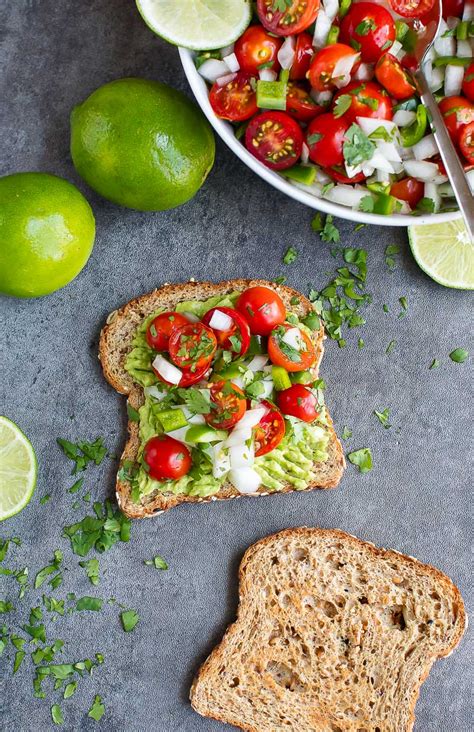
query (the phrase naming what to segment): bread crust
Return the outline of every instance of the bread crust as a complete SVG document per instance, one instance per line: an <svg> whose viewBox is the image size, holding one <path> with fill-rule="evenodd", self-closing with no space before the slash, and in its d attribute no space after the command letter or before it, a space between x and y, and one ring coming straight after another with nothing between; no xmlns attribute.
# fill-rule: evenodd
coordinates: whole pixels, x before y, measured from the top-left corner
<svg viewBox="0 0 474 732"><path fill-rule="evenodd" d="M218 283L189 281L181 284L169 284L132 300L109 315L100 335L99 348L99 358L106 379L118 393L126 395L131 406L137 409L144 403L143 389L135 384L124 368L125 359L131 349L136 330L145 318L158 309L174 310L180 302L191 300L203 301L214 296L227 294L254 286L268 287L276 291L288 307L302 317L314 311L311 302L297 291L289 287L260 279L234 279ZM130 518L141 518L150 517L183 503L206 503L218 500L225 500L243 496L227 481L217 495L206 497L179 495L156 494L138 506L130 500L131 485L117 476L116 487L117 500L122 511ZM321 466L317 479L304 490L336 488L339 483L345 467L345 459L341 444L335 432L331 419L328 413L330 439L328 448L329 460ZM128 439L120 459L120 466L127 460L135 460L140 446L138 424L128 420ZM313 369L316 379L324 350L324 329L322 325L313 337L317 358ZM268 495L273 492L262 486L254 496ZM277 493L291 492L296 490L289 485ZM290 305L291 298L298 298L300 305Z"/></svg>
<svg viewBox="0 0 474 732"><path fill-rule="evenodd" d="M428 676L433 663L438 659L449 656L459 644L467 626L467 615L460 591L448 576L431 565L423 563L415 558L390 549L380 548L371 543L360 539L339 529L328 529L303 527L286 529L263 538L252 545L246 550L241 561L238 572L239 584L239 599L236 620L228 626L220 643L213 649L196 674L190 689L190 702L195 711L223 723L231 724L247 732L262 732L261 728L241 724L241 720L220 715L201 708L198 697L199 687L212 673L212 667L224 665L225 653L230 640L238 627L245 608L247 594L251 589L251 581L248 576L252 570L251 565L253 561L258 561L258 554L265 547L289 539L299 538L303 540L316 536L342 542L347 546L357 547L368 552L375 558L387 560L423 571L426 576L437 582L440 590L452 595L457 609L456 627L449 644L434 656L428 659L418 684L414 689L407 712L407 724L393 732L412 732L415 720L415 708L422 684ZM338 727L345 732L358 732L361 722L343 722L338 720ZM321 727L315 726L313 731L318 732L328 729L327 720L321 718ZM393 727L376 727L383 732Z"/></svg>

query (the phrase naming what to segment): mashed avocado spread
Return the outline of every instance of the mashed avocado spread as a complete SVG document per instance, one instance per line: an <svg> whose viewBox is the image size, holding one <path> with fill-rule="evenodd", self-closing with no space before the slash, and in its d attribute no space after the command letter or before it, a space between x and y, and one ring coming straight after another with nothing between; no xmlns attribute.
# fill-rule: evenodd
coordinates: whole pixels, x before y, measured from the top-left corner
<svg viewBox="0 0 474 732"><path fill-rule="evenodd" d="M158 310L146 318L138 328L132 343L133 348L126 358L125 368L135 382L144 387L145 401L139 410L139 424L140 446L136 464L126 460L121 469L121 477L131 482L133 502L140 503L142 497L160 491L164 493L206 497L217 494L226 481L226 476L214 477L210 454L213 446L205 442L192 447L192 468L188 474L177 480L157 481L149 476L142 457L144 446L151 437L164 432L157 414L171 406L181 406L189 412L190 405L182 395L178 395L178 390L170 388L161 382L153 372L152 363L156 355L146 342L146 332L149 325L162 310ZM317 389L318 399L321 407L320 416L313 423L307 423L292 417L285 417L286 434L278 446L267 454L255 458L253 467L260 477L263 485L270 491L280 491L288 484L297 490L304 490L314 479L314 463L327 461L329 436L321 389ZM203 302L180 302L176 307L176 312L191 313L200 318L212 307L234 307L239 292L224 296L215 296ZM238 362L249 397L269 387L268 372L247 370L248 363L254 357L246 356ZM308 330L295 314L288 313L287 319L302 329ZM268 393L260 398L273 398Z"/></svg>

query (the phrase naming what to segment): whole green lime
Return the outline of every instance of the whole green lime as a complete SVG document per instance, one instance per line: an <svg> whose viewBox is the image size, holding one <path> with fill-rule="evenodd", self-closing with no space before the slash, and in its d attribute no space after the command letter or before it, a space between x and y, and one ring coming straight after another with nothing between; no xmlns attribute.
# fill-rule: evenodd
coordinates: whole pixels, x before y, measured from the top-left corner
<svg viewBox="0 0 474 732"><path fill-rule="evenodd" d="M136 78L125 78L106 84L95 91L84 102L73 109L71 116L71 153L76 170L93 189L107 199L126 207L146 211L163 210L176 207L192 198L203 184L214 162L215 144L212 130L196 105L180 92L159 82Z"/></svg>
<svg viewBox="0 0 474 732"><path fill-rule="evenodd" d="M84 267L91 253L95 237L95 220L90 206L78 189L68 181L50 174L32 172L8 175L0 178L0 293L19 297L35 297L49 294L68 284Z"/></svg>

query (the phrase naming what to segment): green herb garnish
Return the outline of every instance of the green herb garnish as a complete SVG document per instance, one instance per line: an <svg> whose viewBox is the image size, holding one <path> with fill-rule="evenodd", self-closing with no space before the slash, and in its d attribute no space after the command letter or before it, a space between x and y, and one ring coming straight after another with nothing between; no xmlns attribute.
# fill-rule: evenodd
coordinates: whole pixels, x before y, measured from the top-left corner
<svg viewBox="0 0 474 732"><path fill-rule="evenodd" d="M363 448L352 452L347 455L348 458L351 463L358 467L360 473L365 473L370 471L373 466L371 448Z"/></svg>
<svg viewBox="0 0 474 732"><path fill-rule="evenodd" d="M145 559L144 564L148 566L153 566L157 569L163 570L167 570L168 569L168 565L166 561L159 555L157 555L151 560L146 560Z"/></svg>
<svg viewBox="0 0 474 732"><path fill-rule="evenodd" d="M90 462L94 462L96 465L100 465L107 453L107 450L103 443L103 438L98 438L93 442L81 441L74 443L58 437L57 441L66 456L75 463L72 473L74 474L85 469Z"/></svg>
<svg viewBox="0 0 474 732"><path fill-rule="evenodd" d="M295 247L291 246L286 250L286 251L283 258L283 263L286 264L291 264L297 259L298 253Z"/></svg>
<svg viewBox="0 0 474 732"><path fill-rule="evenodd" d="M390 411L389 408L387 408L380 412L376 410L374 410L373 414L375 415L383 426L383 427L387 429L391 427L390 423L389 422L389 415Z"/></svg>
<svg viewBox="0 0 474 732"><path fill-rule="evenodd" d="M136 626L139 621L138 613L134 610L129 610L121 612L121 620L124 632L131 632Z"/></svg>
<svg viewBox="0 0 474 732"><path fill-rule="evenodd" d="M96 695L93 703L91 708L88 713L88 716L96 721L100 721L103 716L105 712L105 706L103 705L101 697L98 695Z"/></svg>
<svg viewBox="0 0 474 732"><path fill-rule="evenodd" d="M468 358L469 352L463 348L457 348L449 354L449 358L454 362L457 363L464 363Z"/></svg>

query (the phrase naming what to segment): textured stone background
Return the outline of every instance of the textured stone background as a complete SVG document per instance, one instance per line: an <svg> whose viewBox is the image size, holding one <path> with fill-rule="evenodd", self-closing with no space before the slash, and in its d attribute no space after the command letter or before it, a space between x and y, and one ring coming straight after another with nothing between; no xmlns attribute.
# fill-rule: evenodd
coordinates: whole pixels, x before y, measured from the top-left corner
<svg viewBox="0 0 474 732"><path fill-rule="evenodd" d="M165 281L246 276L274 277L284 270L290 284L306 292L310 281L321 288L337 266L327 247L310 229L311 211L272 190L219 143L216 166L203 190L186 206L161 214L140 214L110 205L86 189L73 170L68 151L68 118L71 108L104 82L131 74L158 79L187 90L176 50L155 38L140 19L132 0L4 0L0 3L1 53L1 174L22 170L45 170L74 180L89 198L97 218L97 242L89 264L77 280L54 296L34 301L1 300L1 411L17 422L33 440L40 466L37 494L27 510L1 527L0 536L21 535L24 546L11 552L10 566L29 566L32 574L48 562L57 546L64 550L67 573L58 598L70 591L116 599L140 612L141 622L131 635L121 631L118 607L105 604L103 612L74 614L51 625L49 637L65 639L64 661L81 659L101 651L106 664L81 682L75 696L63 704L67 730L96 729L86 713L96 692L102 695L107 709L100 728L112 732L217 732L225 727L194 715L186 699L193 674L236 612L238 562L245 548L257 539L281 528L306 524L342 528L372 542L407 552L446 571L460 587L469 608L473 599L470 573L472 528L472 367L454 364L447 356L454 347L469 347L472 304L469 294L444 289L429 281L412 262L404 231L369 227L355 234L352 223L341 223L344 245L365 246L368 251L368 289L374 296L365 327L350 334L345 350L329 342L322 371L328 383L327 399L339 430L346 424L354 430L346 449L372 446L374 471L362 476L350 465L339 490L177 509L157 519L134 524L131 544L118 546L100 559L102 583L93 589L61 535L61 527L85 515L88 507L72 510L70 465L57 448L56 437L93 438L103 434L111 452L119 452L125 436L125 405L103 380L97 359L97 338L108 311ZM421 691L415 728L417 732L462 732L472 729L472 657L467 636L452 657L437 664ZM32 668L26 661L12 681L10 650L0 661L0 727L8 731L51 730L50 705L61 697L53 692L45 702L32 698ZM115 462L108 459L99 469L90 467L84 477L94 499L113 494ZM402 246L397 272L390 274L384 263L384 247L391 242ZM171 570L160 573L142 564L157 552L167 558ZM371 412L390 406L392 429L384 430ZM30 592L12 619L21 623L39 593ZM291 243L301 252L297 263L285 268L281 256ZM0 597L16 597L15 581L0 576ZM408 317L399 320L399 296L408 297ZM427 370L434 356L443 362L438 370ZM391 339L398 345L390 357L384 352ZM365 349L357 351L358 333L367 341ZM39 498L51 492L52 501L40 507ZM383 312L382 303L390 304L390 315Z"/></svg>

